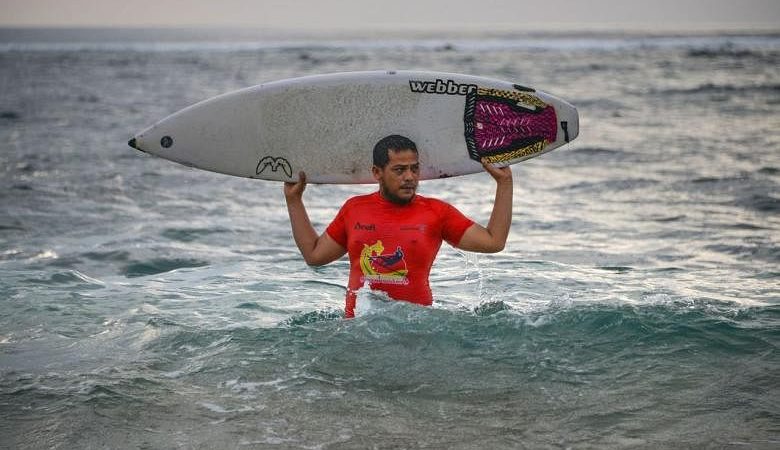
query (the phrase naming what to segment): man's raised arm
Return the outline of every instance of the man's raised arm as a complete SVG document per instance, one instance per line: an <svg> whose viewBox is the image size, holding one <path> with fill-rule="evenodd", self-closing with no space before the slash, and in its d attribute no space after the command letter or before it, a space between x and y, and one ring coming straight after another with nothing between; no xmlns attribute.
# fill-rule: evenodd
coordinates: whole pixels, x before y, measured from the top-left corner
<svg viewBox="0 0 780 450"><path fill-rule="evenodd" d="M327 264L338 259L346 253L346 249L336 242L326 232L318 236L311 223L304 205L302 197L306 186L306 180L305 173L301 172L297 183L285 182L284 187L284 193L291 225L293 236L297 246L305 261L309 265L318 266Z"/></svg>
<svg viewBox="0 0 780 450"><path fill-rule="evenodd" d="M512 217L513 188L512 173L510 167L497 168L483 160L483 167L496 180L496 193L492 212L486 228L476 223L466 230L457 247L463 250L484 253L495 253L504 249L511 225Z"/></svg>

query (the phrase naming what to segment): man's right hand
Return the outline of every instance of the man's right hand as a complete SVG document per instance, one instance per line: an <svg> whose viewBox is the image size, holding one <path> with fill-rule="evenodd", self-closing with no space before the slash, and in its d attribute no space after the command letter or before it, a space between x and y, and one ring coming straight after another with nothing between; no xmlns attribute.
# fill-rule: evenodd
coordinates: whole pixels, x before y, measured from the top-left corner
<svg viewBox="0 0 780 450"><path fill-rule="evenodd" d="M292 199L301 199L307 185L305 172L301 171L299 174L299 178L298 182L285 182L283 190L285 197L288 201Z"/></svg>

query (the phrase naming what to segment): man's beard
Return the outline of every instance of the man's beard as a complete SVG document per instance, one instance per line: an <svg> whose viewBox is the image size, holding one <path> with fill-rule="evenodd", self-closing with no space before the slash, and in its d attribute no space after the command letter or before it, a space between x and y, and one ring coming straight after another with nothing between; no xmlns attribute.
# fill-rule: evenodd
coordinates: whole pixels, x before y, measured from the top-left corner
<svg viewBox="0 0 780 450"><path fill-rule="evenodd" d="M384 186L380 186L380 192L383 197L387 200L393 203L400 205L405 205L411 202L416 194L416 187L412 188L415 191L413 195L407 199L408 198L402 198L394 194L389 192Z"/></svg>

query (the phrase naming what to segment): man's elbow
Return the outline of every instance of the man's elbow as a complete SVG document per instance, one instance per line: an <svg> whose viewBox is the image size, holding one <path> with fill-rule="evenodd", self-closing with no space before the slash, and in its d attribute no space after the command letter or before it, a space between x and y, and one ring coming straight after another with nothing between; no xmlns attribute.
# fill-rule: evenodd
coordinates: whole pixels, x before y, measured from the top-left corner
<svg viewBox="0 0 780 450"><path fill-rule="evenodd" d="M316 257L312 256L304 256L304 260L308 266L315 267L319 267L327 264L327 261L325 261L321 258Z"/></svg>
<svg viewBox="0 0 780 450"><path fill-rule="evenodd" d="M496 241L485 239L477 241L471 242L461 242L461 244L457 246L459 249L478 253L496 253L500 252L504 250L506 242L504 241Z"/></svg>
<svg viewBox="0 0 780 450"><path fill-rule="evenodd" d="M490 245L488 247L485 251L485 253L498 253L504 250L505 248L505 242L501 242L497 243L493 243Z"/></svg>
<svg viewBox="0 0 780 450"><path fill-rule="evenodd" d="M505 248L505 242L496 242L491 241L487 242L483 242L482 244L478 245L470 250L480 253L497 253L503 251Z"/></svg>

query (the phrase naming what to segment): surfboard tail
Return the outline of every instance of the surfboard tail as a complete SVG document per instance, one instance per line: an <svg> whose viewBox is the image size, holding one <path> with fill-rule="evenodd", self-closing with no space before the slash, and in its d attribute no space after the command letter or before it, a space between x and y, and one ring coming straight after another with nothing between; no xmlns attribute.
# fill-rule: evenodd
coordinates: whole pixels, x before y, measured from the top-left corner
<svg viewBox="0 0 780 450"><path fill-rule="evenodd" d="M479 88L469 93L466 100L464 117L466 142L470 158L478 162L483 158L493 163L510 163L529 158L543 152L547 146L557 141L558 121L555 108L530 92Z"/></svg>

